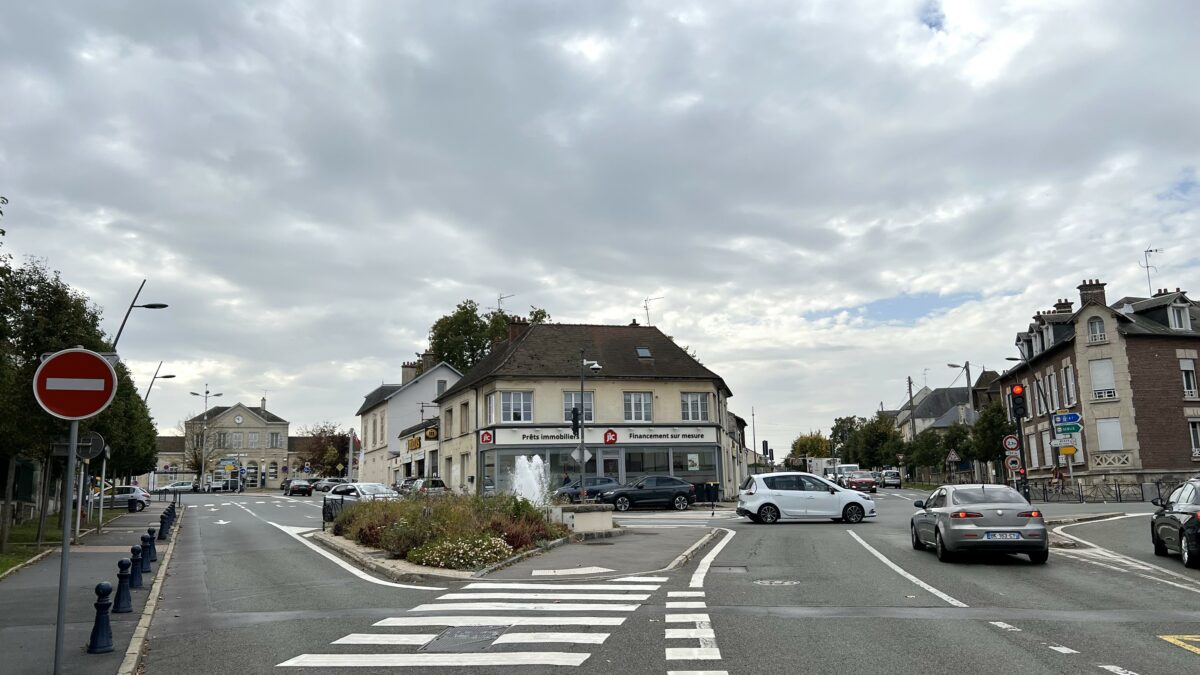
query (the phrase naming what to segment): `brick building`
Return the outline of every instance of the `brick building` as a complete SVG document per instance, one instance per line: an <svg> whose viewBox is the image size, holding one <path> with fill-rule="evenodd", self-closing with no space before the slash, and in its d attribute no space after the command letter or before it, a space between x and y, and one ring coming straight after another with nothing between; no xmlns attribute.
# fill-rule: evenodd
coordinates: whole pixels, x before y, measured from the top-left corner
<svg viewBox="0 0 1200 675"><path fill-rule="evenodd" d="M1013 383L1024 383L1029 393L1029 416L1021 431L1030 477L1048 477L1055 465L1066 468L1068 460L1077 478L1089 483L1111 480L1122 482L1170 481L1200 472L1200 401L1195 370L1200 346L1200 311L1183 290L1160 290L1151 297L1125 297L1109 305L1103 282L1088 280L1078 287L1081 305L1077 311L1070 300L1059 300L1052 310L1037 313L1026 331L1017 334L1016 345L1024 361L999 377L1004 390ZM1082 414L1082 433L1057 434L1050 417L1060 408ZM1060 454L1055 442L1069 442L1079 450L1072 457Z"/></svg>

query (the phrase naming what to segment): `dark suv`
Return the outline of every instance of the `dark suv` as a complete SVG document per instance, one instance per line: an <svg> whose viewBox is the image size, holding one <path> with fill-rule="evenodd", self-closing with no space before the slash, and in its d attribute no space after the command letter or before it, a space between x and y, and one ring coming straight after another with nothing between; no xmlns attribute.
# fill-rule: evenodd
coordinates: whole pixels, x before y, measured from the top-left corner
<svg viewBox="0 0 1200 675"><path fill-rule="evenodd" d="M616 511L626 511L635 506L650 506L669 507L679 510L685 510L696 501L695 485L681 479L669 476L646 476L632 484L610 488L601 493L599 502L613 504Z"/></svg>
<svg viewBox="0 0 1200 675"><path fill-rule="evenodd" d="M588 476L583 479L586 490L586 497L591 500L599 498L602 493L620 486L619 482L611 477L597 476ZM580 481L576 480L559 488L554 493L555 497L565 498L574 503L579 502L581 498L580 492Z"/></svg>
<svg viewBox="0 0 1200 675"><path fill-rule="evenodd" d="M1180 553L1184 566L1192 568L1200 568L1200 476L1189 480L1178 486L1165 498L1154 498L1151 503L1160 508L1152 517L1152 525L1151 538L1155 554L1161 556L1176 552Z"/></svg>
<svg viewBox="0 0 1200 675"><path fill-rule="evenodd" d="M285 496L290 496L296 494L300 494L310 496L313 494L313 484L307 479L298 478L290 480L284 490Z"/></svg>

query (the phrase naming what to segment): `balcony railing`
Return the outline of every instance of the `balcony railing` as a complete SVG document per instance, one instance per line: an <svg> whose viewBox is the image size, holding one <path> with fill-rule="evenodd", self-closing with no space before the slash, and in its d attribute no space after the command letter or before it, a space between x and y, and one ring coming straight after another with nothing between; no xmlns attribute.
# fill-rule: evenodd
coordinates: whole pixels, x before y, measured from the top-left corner
<svg viewBox="0 0 1200 675"><path fill-rule="evenodd" d="M1198 398L1198 393L1196 389L1184 389L1184 398Z"/></svg>
<svg viewBox="0 0 1200 675"><path fill-rule="evenodd" d="M1089 336L1089 343L1093 343L1106 342L1107 340L1105 333L1090 333Z"/></svg>
<svg viewBox="0 0 1200 675"><path fill-rule="evenodd" d="M1093 399L1097 400L1112 399L1118 398L1115 389L1098 389L1093 391Z"/></svg>

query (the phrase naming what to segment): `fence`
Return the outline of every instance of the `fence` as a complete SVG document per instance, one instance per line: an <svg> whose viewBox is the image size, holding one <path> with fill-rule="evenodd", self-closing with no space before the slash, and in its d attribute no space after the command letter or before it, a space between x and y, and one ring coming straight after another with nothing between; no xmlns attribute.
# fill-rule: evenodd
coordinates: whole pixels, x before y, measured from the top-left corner
<svg viewBox="0 0 1200 675"><path fill-rule="evenodd" d="M340 496L336 500L325 495L322 502L322 531L325 531L325 524L333 522L345 507L345 498Z"/></svg>
<svg viewBox="0 0 1200 675"><path fill-rule="evenodd" d="M1074 484L1064 481L1060 484L1051 480L1030 481L1030 501L1052 503L1059 502L1098 503L1148 502L1155 498L1164 496L1177 486L1177 482L1130 483L1104 482L1085 484L1080 481Z"/></svg>

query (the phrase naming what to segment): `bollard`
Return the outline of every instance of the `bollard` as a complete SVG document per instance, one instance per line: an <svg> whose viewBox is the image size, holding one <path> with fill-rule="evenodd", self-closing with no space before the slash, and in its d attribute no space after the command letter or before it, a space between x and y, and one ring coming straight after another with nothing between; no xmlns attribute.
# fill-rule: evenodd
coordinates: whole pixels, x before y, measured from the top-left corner
<svg viewBox="0 0 1200 675"><path fill-rule="evenodd" d="M156 530L153 528L147 528L148 541L150 546L150 562L157 562L158 559L155 541L155 536Z"/></svg>
<svg viewBox="0 0 1200 675"><path fill-rule="evenodd" d="M97 600L94 604L96 615L87 648L87 653L91 654L108 653L113 651L112 633L109 615L109 610L112 604L109 597L113 590L109 581L99 582L95 588Z"/></svg>
<svg viewBox="0 0 1200 675"><path fill-rule="evenodd" d="M150 557L151 547L148 535L142 535L141 538L141 573L151 573L152 569Z"/></svg>
<svg viewBox="0 0 1200 675"><path fill-rule="evenodd" d="M169 525L168 524L169 518L165 513L160 515L159 519L160 525L157 536L157 540L160 541L166 540Z"/></svg>
<svg viewBox="0 0 1200 675"><path fill-rule="evenodd" d="M143 583L141 569L141 546L136 545L131 548L131 566L130 587L139 589L143 587Z"/></svg>
<svg viewBox="0 0 1200 675"><path fill-rule="evenodd" d="M138 499L134 498L129 498L127 501L127 512L131 513L135 513L137 509L136 508Z"/></svg>
<svg viewBox="0 0 1200 675"><path fill-rule="evenodd" d="M128 613L132 612L132 601L130 589L131 563L129 559L123 558L118 561L118 584L112 613Z"/></svg>

